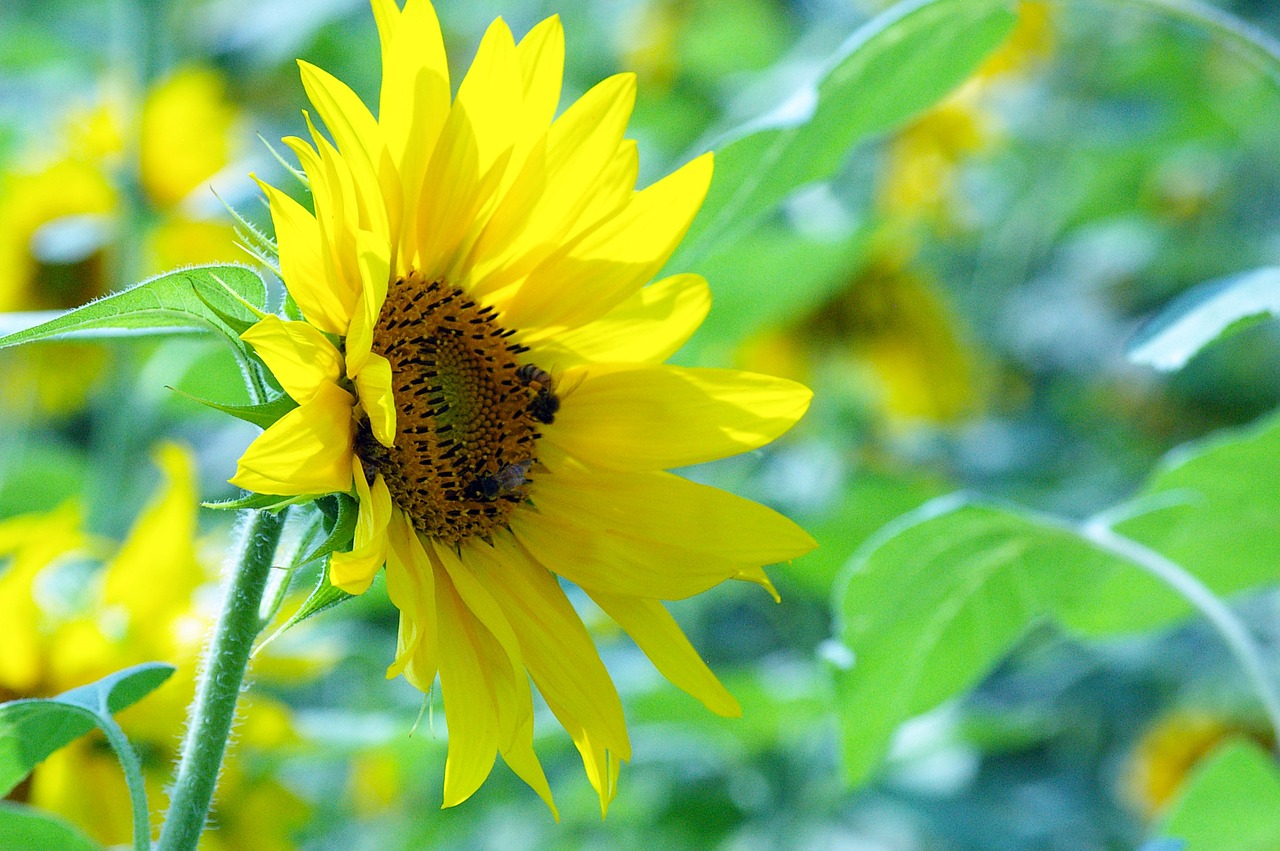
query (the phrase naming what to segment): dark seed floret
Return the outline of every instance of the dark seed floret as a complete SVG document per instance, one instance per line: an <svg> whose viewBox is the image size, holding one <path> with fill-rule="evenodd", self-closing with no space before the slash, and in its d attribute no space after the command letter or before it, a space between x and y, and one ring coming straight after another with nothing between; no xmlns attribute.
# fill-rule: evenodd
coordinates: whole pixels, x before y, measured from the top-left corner
<svg viewBox="0 0 1280 851"><path fill-rule="evenodd" d="M506 340L514 332L499 325L493 308L477 305L463 290L413 274L392 283L373 333L372 351L389 359L398 430L391 448L375 440L366 421L357 432L355 449L370 476L381 472L395 504L406 511L420 531L450 544L485 535L505 525L513 509L525 499L535 455L538 423L550 423L559 407L550 376L532 364L520 365L515 357L528 349Z"/></svg>

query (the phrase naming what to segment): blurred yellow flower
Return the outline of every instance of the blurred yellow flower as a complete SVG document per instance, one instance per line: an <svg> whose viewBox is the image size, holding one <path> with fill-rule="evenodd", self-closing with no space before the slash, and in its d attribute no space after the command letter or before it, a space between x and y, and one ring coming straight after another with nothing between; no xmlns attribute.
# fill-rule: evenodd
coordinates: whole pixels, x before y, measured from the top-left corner
<svg viewBox="0 0 1280 851"><path fill-rule="evenodd" d="M998 117L988 104L991 91L1002 83L1024 76L1052 53L1052 24L1048 2L1041 0L1025 0L1017 5L1018 23L1004 44L993 52L965 84L897 132L889 141L879 186L879 200L882 211L894 217L909 220L922 220L944 230L963 218L957 184L959 166L972 155L989 149L999 138Z"/></svg>
<svg viewBox="0 0 1280 851"><path fill-rule="evenodd" d="M132 122L127 98L109 95L93 107L70 110L58 141L0 173L0 311L55 310L76 307L108 292L124 274L149 276L178 266L239 259L234 232L215 201L202 187L231 162L236 112L226 98L224 81L213 69L197 67L179 70L150 90ZM103 352L83 346L57 345L6 355L12 362L0 401L11 414L35 404L36 410L57 413L79 408L103 366ZM136 168L149 214L141 233L141 269L121 270L117 246L125 212L125 196L116 178L131 169L124 157L137 154Z"/></svg>
<svg viewBox="0 0 1280 851"><path fill-rule="evenodd" d="M465 801L489 775L497 754L555 810L534 746L531 680L576 744L604 809L615 794L619 761L630 759L630 743L616 689L557 577L576 583L631 635L665 675L719 714L737 715L741 709L696 653L660 600L685 598L733 578L770 585L761 565L795 558L815 544L785 517L759 505L662 471L755 449L786 431L806 410L811 392L793 382L733 371L685 369L661 365L699 326L711 302L705 280L686 273L646 286L676 247L705 196L713 165L709 154L637 192L637 145L623 138L636 93L634 75L618 74L593 88L556 118L565 52L559 19L541 22L517 44L504 21L493 22L453 99L440 30L430 2L374 0L384 60L378 119L341 81L302 61L302 84L337 145L312 128L312 142L286 138L310 180L315 214L266 183L284 281L306 320L265 319L243 334L298 405L246 449L231 482L258 493L288 495L354 492L360 502L354 549L331 559L330 578L341 589L361 594L385 562L389 595L401 614L398 652L389 670L426 692L439 674L449 735L443 805Z"/></svg>
<svg viewBox="0 0 1280 851"><path fill-rule="evenodd" d="M149 799L155 813L162 813L180 732L194 688L194 668L212 617L194 605L195 592L212 578L195 555L197 489L188 452L168 444L157 449L156 460L168 480L103 569L89 578L83 559L109 547L84 535L78 510L70 505L46 515L28 515L0 522L0 585L0 617L5 625L5 652L0 655L0 698L55 695L141 661L166 661L179 669L163 687L119 716L120 724L141 754ZM128 843L132 828L128 793L116 757L95 734L76 741L41 764L18 792L28 803L67 816L103 843ZM273 779L246 775L233 750L221 784L215 829L206 834L204 849L273 849L290 847L289 832L305 821L307 806ZM238 737L243 747L266 749L288 743L294 736L287 711L280 705L257 697L246 699ZM245 812L272 811L272 819L246 818ZM68 585L80 590L68 596Z"/></svg>
<svg viewBox="0 0 1280 851"><path fill-rule="evenodd" d="M1162 718L1147 730L1128 757L1122 781L1125 796L1144 818L1151 819L1158 815L1175 796L1198 763L1230 737L1247 736L1268 749L1272 744L1269 734L1238 719L1196 711L1176 711Z"/></svg>
<svg viewBox="0 0 1280 851"><path fill-rule="evenodd" d="M908 256L882 247L871 262L832 297L811 310L790 328L769 330L747 342L737 356L746 368L767 368L799 381L816 381L866 403L883 416L887 425L897 428L922 422L947 423L978 412L981 382L974 352L964 338L959 317L947 306L936 285Z"/></svg>

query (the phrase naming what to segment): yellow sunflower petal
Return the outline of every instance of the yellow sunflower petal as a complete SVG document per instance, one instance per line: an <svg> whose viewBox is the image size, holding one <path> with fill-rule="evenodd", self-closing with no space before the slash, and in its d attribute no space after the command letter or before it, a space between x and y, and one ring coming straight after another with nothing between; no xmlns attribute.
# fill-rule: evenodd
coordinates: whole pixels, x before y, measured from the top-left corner
<svg viewBox="0 0 1280 851"><path fill-rule="evenodd" d="M665 365L595 372L565 396L554 423L546 427L544 439L595 465L625 470L654 470L690 465L733 455L760 447L787 431L806 412L812 393L807 387L787 380L733 370L681 368Z"/></svg>
<svg viewBox="0 0 1280 851"><path fill-rule="evenodd" d="M529 31L515 48L524 84L522 108L515 133L515 140L509 174L502 189L516 176L515 170L522 165L529 149L551 123L560 99L565 51L563 27L557 15L544 20Z"/></svg>
<svg viewBox="0 0 1280 851"><path fill-rule="evenodd" d="M411 0L396 20L380 27L391 31L383 34L384 64L378 121L385 133L388 149L399 171L404 198L402 239L409 239L416 230L419 197L427 167L450 108L451 92L449 71L440 26L433 6L424 0ZM408 272L409 258L400 257L400 273ZM390 18L389 12L379 18Z"/></svg>
<svg viewBox="0 0 1280 851"><path fill-rule="evenodd" d="M709 311L711 304L710 290L703 277L692 274L682 274L669 277L644 288L600 319L575 329L536 340L531 337L517 337L521 342L531 347L530 359L545 369L555 371L590 363L661 363L677 351L697 329Z"/></svg>
<svg viewBox="0 0 1280 851"><path fill-rule="evenodd" d="M425 551L411 520L401 511L395 511L388 527L388 554L386 572L388 595L400 614L396 657L386 672L387 679L403 674L416 687L425 692L430 688L438 670L436 600L434 588L434 566Z"/></svg>
<svg viewBox="0 0 1280 851"><path fill-rule="evenodd" d="M662 267L683 236L704 199L712 174L712 156L707 153L633 196L621 211L606 219L538 265L504 309L504 319L514 327L575 327L596 319L634 293Z"/></svg>
<svg viewBox="0 0 1280 851"><path fill-rule="evenodd" d="M345 333L351 307L344 302L341 292L335 288L320 255L321 237L316 219L294 200L268 184L257 181L268 198L279 252L281 276L306 319L323 331L336 334Z"/></svg>
<svg viewBox="0 0 1280 851"><path fill-rule="evenodd" d="M499 743L499 721L494 691L487 668L480 660L488 661L491 656L487 644L496 644L467 608L443 569L436 577L435 587L438 622L440 676L448 731L448 746L444 782L444 807L455 806L470 797L491 772Z"/></svg>
<svg viewBox="0 0 1280 851"><path fill-rule="evenodd" d="M542 145L533 147L522 169L477 240L469 270L471 289L478 295L487 294L528 274L534 267L556 249L559 241L592 200L590 191L606 167L617 157L627 122L634 106L636 90L634 74L617 74L596 85L569 107L551 126Z"/></svg>
<svg viewBox="0 0 1280 851"><path fill-rule="evenodd" d="M349 491L352 483L351 467L353 428L351 412L354 401L350 394L333 384L326 383L320 386L311 400L288 413L260 435L246 450L230 483L257 493L280 495L304 495Z"/></svg>
<svg viewBox="0 0 1280 851"><path fill-rule="evenodd" d="M358 234L359 264L362 284L360 298L353 313L347 336L345 350L347 376L353 378L361 371L370 355L374 328L388 291L391 263L385 244L378 241L365 231Z"/></svg>
<svg viewBox="0 0 1280 851"><path fill-rule="evenodd" d="M621 703L614 686L585 627L553 576L537 563L506 534L494 535L492 546L479 541L464 549L464 558L475 561L481 575L501 577L501 581L490 583L490 591L519 638L525 664L540 692L572 712L575 718L611 749L629 760L631 751Z"/></svg>
<svg viewBox="0 0 1280 851"><path fill-rule="evenodd" d="M500 18L489 27L445 123L422 185L417 232L417 267L428 279L442 276L454 267L461 253L483 226L482 208L493 207L496 188L502 177L512 145L513 126L510 117L520 109L522 84L512 35Z"/></svg>
<svg viewBox="0 0 1280 851"><path fill-rule="evenodd" d="M591 598L620 626L630 635L662 674L671 682L702 702L711 711L726 717L741 716L741 707L702 660L666 608L657 600L613 595L598 591L589 591Z"/></svg>
<svg viewBox="0 0 1280 851"><path fill-rule="evenodd" d="M391 234L399 232L399 221L402 205L402 195L398 174L386 149L381 129L366 107L349 87L318 67L299 59L299 65L303 87L353 172L359 205L361 227L371 231L381 240L390 244Z"/></svg>
<svg viewBox="0 0 1280 851"><path fill-rule="evenodd" d="M489 661L487 667L499 722L499 749L508 765L537 792L555 813L555 808L545 776L532 748L533 732L533 705L519 640L502 610L466 558L472 552L466 551L461 558L451 548L437 545L433 555L444 567L459 596L491 641L481 641L480 645L488 644Z"/></svg>
<svg viewBox="0 0 1280 851"><path fill-rule="evenodd" d="M273 315L268 315L244 332L240 338L251 344L289 396L301 404L312 401L321 386L335 383L342 375L342 356L321 332L306 322L285 321Z"/></svg>
<svg viewBox="0 0 1280 851"><path fill-rule="evenodd" d="M386 562L388 546L387 528L393 514L393 507L389 491L381 474L377 474L371 486L368 482L360 458L352 453L351 470L359 505L353 545L351 552L334 552L330 560L330 580L333 585L351 594L360 594L367 590L376 572Z"/></svg>
<svg viewBox="0 0 1280 851"><path fill-rule="evenodd" d="M553 467L550 473L537 477L529 495L538 511L513 513L510 524L518 540L548 569L581 586L616 594L677 600L707 590L750 566L791 560L816 546L812 539L790 520L760 504L666 473L629 473Z"/></svg>
<svg viewBox="0 0 1280 851"><path fill-rule="evenodd" d="M319 298L335 299L342 308L329 311L329 322L336 331L322 325L322 330L344 336L360 294L360 279L355 250L356 202L349 174L335 149L313 129L313 134L318 140L318 150L298 137L287 137L282 141L295 152L309 180L317 224L318 250L324 276L313 280L285 280L286 286L301 307L306 297L313 301ZM316 294L310 290L327 285L332 293ZM299 288L305 290L300 296L293 291Z"/></svg>
<svg viewBox="0 0 1280 851"><path fill-rule="evenodd" d="M361 405L369 417L370 427L374 437L383 445L389 447L393 445L396 433L396 410L390 363L384 356L371 352L360 372L355 379Z"/></svg>

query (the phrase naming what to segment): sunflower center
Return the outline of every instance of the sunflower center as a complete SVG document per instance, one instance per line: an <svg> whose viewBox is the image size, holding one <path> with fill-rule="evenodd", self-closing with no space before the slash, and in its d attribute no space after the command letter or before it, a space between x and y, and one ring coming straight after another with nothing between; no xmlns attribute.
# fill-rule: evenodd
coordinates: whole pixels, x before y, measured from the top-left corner
<svg viewBox="0 0 1280 851"><path fill-rule="evenodd" d="M382 446L364 423L359 430L355 446L369 476L381 472L395 503L407 512L419 530L449 544L484 535L505 525L512 510L525 499L535 458L538 424L552 422L558 401L549 375L532 364L522 365L515 359L527 349L508 340L513 332L500 326L492 308L479 306L460 289L413 273L392 283L373 333L372 350L389 359L397 418L397 433L392 447Z"/></svg>

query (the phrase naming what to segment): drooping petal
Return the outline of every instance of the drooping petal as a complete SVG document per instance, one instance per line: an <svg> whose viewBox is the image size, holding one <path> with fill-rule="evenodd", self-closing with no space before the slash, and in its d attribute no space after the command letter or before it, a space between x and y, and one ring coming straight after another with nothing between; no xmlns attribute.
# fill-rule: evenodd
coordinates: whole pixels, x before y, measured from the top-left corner
<svg viewBox="0 0 1280 851"><path fill-rule="evenodd" d="M547 258L534 269L507 305L502 306L505 320L514 327L576 327L598 318L633 294L662 267L683 236L704 199L712 175L712 155L706 154L636 194L618 213L604 220Z"/></svg>
<svg viewBox="0 0 1280 851"><path fill-rule="evenodd" d="M388 595L401 614L400 618L396 656L386 673L388 680L404 673L409 682L424 692L429 691L438 669L436 598L434 588L434 566L425 551L411 520L404 512L396 509L388 526L388 551L386 575Z"/></svg>
<svg viewBox="0 0 1280 851"><path fill-rule="evenodd" d="M367 480L360 458L353 453L351 457L352 473L359 504L353 547L350 552L334 552L330 560L330 580L333 585L351 594L360 594L367 590L374 576L387 560L388 541L387 528L394 511L389 491L381 474L377 474L371 486Z"/></svg>
<svg viewBox="0 0 1280 851"><path fill-rule="evenodd" d="M491 592L519 639L525 663L539 690L567 710L612 750L630 759L630 747L622 707L612 682L585 627L553 576L521 549L507 533L495 534L492 545L477 540L463 551L464 558L475 562L481 575L501 578L488 584Z"/></svg>
<svg viewBox="0 0 1280 851"><path fill-rule="evenodd" d="M692 646L674 619L659 600L615 595L595 590L588 592L592 599L620 626L628 633L663 675L674 684L702 702L711 711L726 717L741 716L741 708L737 701L724 687Z"/></svg>
<svg viewBox="0 0 1280 851"><path fill-rule="evenodd" d="M685 466L726 457L760 447L787 431L806 412L812 393L807 387L784 379L732 370L682 368L663 365L659 366L593 371L564 397L554 424L546 428L544 439L593 464L620 470L654 470ZM567 373L562 384L572 386L574 376Z"/></svg>
<svg viewBox="0 0 1280 851"><path fill-rule="evenodd" d="M533 349L529 359L544 369L554 372L589 363L660 363L677 351L697 329L709 311L711 304L710 290L701 275L682 274L669 277L644 288L600 319L570 331L546 336L538 341L526 336L516 338Z"/></svg>
<svg viewBox="0 0 1280 851"><path fill-rule="evenodd" d="M454 806L464 801L479 788L491 771L498 749L500 736L496 694L486 662L493 656L492 646L497 644L471 613L456 591L446 572L442 569L437 572L434 585L439 629L439 669L448 733L448 748L444 779L444 807Z"/></svg>
<svg viewBox="0 0 1280 851"><path fill-rule="evenodd" d="M229 481L236 486L259 493L278 495L299 495L347 492L352 486L351 464L353 433L352 407L355 401L346 391L331 383L320 385L312 399L285 415L253 441L239 461L236 473Z"/></svg>
<svg viewBox="0 0 1280 851"><path fill-rule="evenodd" d="M482 627L481 638L488 637L489 641L480 641L477 649L488 654L487 672L490 678L499 724L499 750L510 767L537 792L555 813L555 808L543 770L532 749L533 731L533 705L519 640L503 612L472 565L448 547L437 545L433 549L434 560L442 564L460 598Z"/></svg>
<svg viewBox="0 0 1280 851"><path fill-rule="evenodd" d="M301 404L311 401L323 385L336 383L342 374L342 356L321 332L306 322L285 321L273 315L268 315L244 332L240 338L250 344L291 398Z"/></svg>

